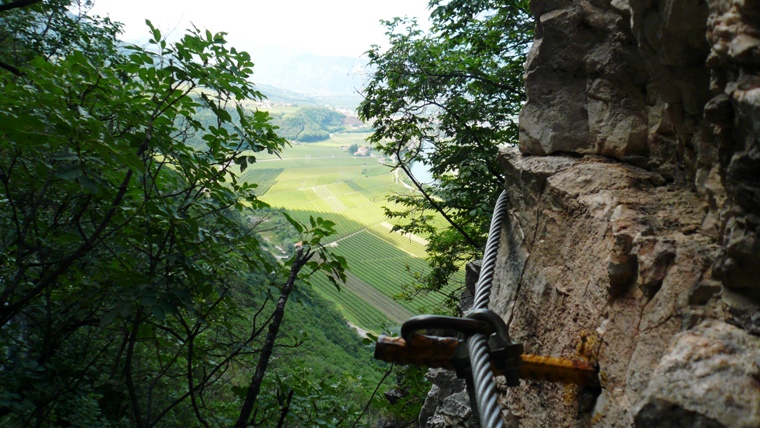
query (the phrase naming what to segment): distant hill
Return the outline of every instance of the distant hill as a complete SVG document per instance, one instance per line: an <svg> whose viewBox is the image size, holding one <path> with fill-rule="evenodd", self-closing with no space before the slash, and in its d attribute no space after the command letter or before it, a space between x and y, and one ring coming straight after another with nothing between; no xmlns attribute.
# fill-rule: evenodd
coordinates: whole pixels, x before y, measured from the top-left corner
<svg viewBox="0 0 760 428"><path fill-rule="evenodd" d="M266 55L257 62L255 80L265 84L309 95L349 95L354 94L366 83L365 68L367 63L366 59L346 57L327 57L308 54L301 54L277 61L267 62Z"/></svg>
<svg viewBox="0 0 760 428"><path fill-rule="evenodd" d="M279 112L275 111L270 112L273 124L279 127L278 134L282 137L291 141L310 142L325 140L330 138L330 134L344 129L344 121L346 115L324 107L312 106L306 106Z"/></svg>
<svg viewBox="0 0 760 428"><path fill-rule="evenodd" d="M256 87L266 97L268 101L274 104L280 104L300 106L327 106L341 110L350 115L356 115L356 110L362 98L359 94L314 95L310 95L286 89L279 88L271 85L257 83Z"/></svg>
<svg viewBox="0 0 760 428"><path fill-rule="evenodd" d="M281 88L266 84L261 84L257 83L256 87L261 93L265 95L267 99L273 103L282 104L307 105L316 105L319 103L315 99L308 95L290 90Z"/></svg>
<svg viewBox="0 0 760 428"><path fill-rule="evenodd" d="M278 135L291 141L308 142L314 142L329 139L333 133L341 132L345 134L352 133L363 133L372 132L373 129L354 116L348 115L334 109L321 106L307 106L294 107L276 107L269 111L273 124L279 127Z"/></svg>
<svg viewBox="0 0 760 428"><path fill-rule="evenodd" d="M330 105L338 108L355 110L362 98L359 92L368 79L367 75L367 60L362 58L342 57L328 57L296 52L281 51L269 49L259 49L251 52L255 63L253 79L262 92L273 102L288 103L300 105Z"/></svg>

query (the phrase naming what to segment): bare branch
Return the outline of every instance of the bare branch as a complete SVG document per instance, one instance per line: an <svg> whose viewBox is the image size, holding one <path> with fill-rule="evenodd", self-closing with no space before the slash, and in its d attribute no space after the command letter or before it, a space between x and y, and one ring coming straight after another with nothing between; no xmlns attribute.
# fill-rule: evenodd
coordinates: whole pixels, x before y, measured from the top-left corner
<svg viewBox="0 0 760 428"><path fill-rule="evenodd" d="M368 400L367 403L362 412L357 418L351 428L355 428L361 419L368 409L370 405L373 398L377 392L379 388L385 380L392 372L394 365L392 364L381 380L378 383L375 389Z"/></svg>
<svg viewBox="0 0 760 428"><path fill-rule="evenodd" d="M427 193L422 185L416 179L406 164L401 161L401 155L400 151L401 147L400 144L397 148L396 155L398 160L398 164L410 179L418 190L420 191L431 206L443 216L445 220L461 234L473 247L477 248L481 247L477 243L467 232L463 230L461 226L453 220L439 204Z"/></svg>

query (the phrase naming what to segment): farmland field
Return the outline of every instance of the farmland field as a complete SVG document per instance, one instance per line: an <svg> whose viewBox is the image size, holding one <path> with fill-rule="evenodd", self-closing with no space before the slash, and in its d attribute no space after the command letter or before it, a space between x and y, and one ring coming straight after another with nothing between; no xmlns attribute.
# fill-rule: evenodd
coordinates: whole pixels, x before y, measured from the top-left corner
<svg viewBox="0 0 760 428"><path fill-rule="evenodd" d="M271 206L285 209L294 219L307 224L310 216L329 219L336 223L337 234L330 237L327 242L335 253L346 257L348 264L348 281L339 291L325 279L315 276L313 282L318 293L332 301L350 322L364 329L378 332L385 326L399 325L408 318L419 313L440 310L444 295L437 293L416 296L412 301L396 299L413 280L413 273L425 273L428 269L425 260L425 237L409 236L389 232L393 221L384 216L383 207L391 205L386 199L389 194L410 191L380 158L374 155L361 157L350 155L346 149L351 144L364 145L365 134L335 134L325 142L292 145L280 157L257 154L257 163L249 167L241 176L242 180L259 184L256 191L259 198ZM461 285L463 274L449 287L448 292Z"/></svg>

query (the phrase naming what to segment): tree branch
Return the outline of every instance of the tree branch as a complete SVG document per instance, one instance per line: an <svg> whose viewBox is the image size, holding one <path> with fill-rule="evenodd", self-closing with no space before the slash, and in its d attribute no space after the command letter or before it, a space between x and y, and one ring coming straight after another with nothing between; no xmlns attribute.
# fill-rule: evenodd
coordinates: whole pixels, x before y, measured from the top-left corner
<svg viewBox="0 0 760 428"><path fill-rule="evenodd" d="M0 61L0 68L4 69L19 77L23 76L24 74L21 70L11 65L4 62Z"/></svg>
<svg viewBox="0 0 760 428"><path fill-rule="evenodd" d="M134 349L137 339L138 329L141 322L142 314L142 309L140 309L135 316L129 336L129 341L127 345L124 371L124 375L127 387L128 394L136 426L140 428L146 427L143 421L138 400L136 387L134 383L132 368Z"/></svg>
<svg viewBox="0 0 760 428"><path fill-rule="evenodd" d="M9 10L29 6L40 2L43 0L17 0L10 3L0 4L0 12L4 12Z"/></svg>
<svg viewBox="0 0 760 428"><path fill-rule="evenodd" d="M277 426L277 428L281 428L284 426L284 422L287 415L289 413L291 401L294 393L294 390L291 389L288 394L285 404L281 411L280 417Z"/></svg>
<svg viewBox="0 0 760 428"><path fill-rule="evenodd" d="M363 416L366 412L379 388L386 379L392 372L394 365L392 364L381 380L378 383L376 387L367 402L361 414L357 418L351 428L355 428Z"/></svg>
<svg viewBox="0 0 760 428"><path fill-rule="evenodd" d="M273 320L269 326L269 330L257 364L256 369L252 377L244 403L241 409L240 414L235 424L235 428L242 428L251 424L251 414L261 387L280 327L284 316L284 309L298 275L303 266L311 259L314 253L310 250L306 250L300 246L297 251L295 259L291 268L289 277L286 283L283 287L273 315Z"/></svg>
<svg viewBox="0 0 760 428"><path fill-rule="evenodd" d="M423 196L434 209L440 213L449 224L453 227L475 248L480 248L481 246L477 244L475 240L458 224L448 215L438 203L434 201L430 195L424 190L423 186L419 183L406 165L401 159L401 152L400 154L401 145L397 146L396 155L398 160L397 163L411 180L417 189L421 192Z"/></svg>
<svg viewBox="0 0 760 428"><path fill-rule="evenodd" d="M56 280L60 276L69 269L73 263L85 255L92 249L111 222L112 218L116 213L127 193L128 187L134 174L132 170L128 169L108 210L96 229L90 237L89 241L86 240L50 274L43 274L36 285L28 292L23 296L11 303L6 300L0 301L0 327L5 325L12 319L16 312L30 301L36 297ZM141 156L147 149L152 137L153 123L152 120L148 125L145 138L138 149L137 156Z"/></svg>

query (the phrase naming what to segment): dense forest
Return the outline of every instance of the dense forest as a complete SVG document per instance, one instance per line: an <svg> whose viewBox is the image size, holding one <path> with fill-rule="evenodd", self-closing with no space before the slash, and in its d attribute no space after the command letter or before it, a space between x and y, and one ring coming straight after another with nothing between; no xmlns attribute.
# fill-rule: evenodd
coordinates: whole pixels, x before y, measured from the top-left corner
<svg viewBox="0 0 760 428"><path fill-rule="evenodd" d="M308 106L306 107L300 107L292 111L278 112L272 113L272 123L278 128L277 133L282 137L290 141L307 142L314 142L328 139L331 133L344 130L343 120L346 116L333 110L324 107Z"/></svg>
<svg viewBox="0 0 760 428"><path fill-rule="evenodd" d="M146 46L125 45L118 40L119 23L86 15L86 5L66 0L3 2L0 11L0 347L0 426L343 426L357 422L382 370L368 363L369 353L332 307L307 288L311 275L328 275L337 287L344 278L345 260L330 253L320 242L334 231L332 222L319 218L306 225L291 222L299 238L288 259L278 263L264 248L257 232L262 226L248 210L264 206L254 195L254 185L239 182L235 176L254 162L256 152L278 153L286 147L267 113L245 108L244 103L262 98L249 81L253 64L249 55L228 46L223 34L194 29L175 42L168 42L158 29L147 23L152 38Z"/></svg>

